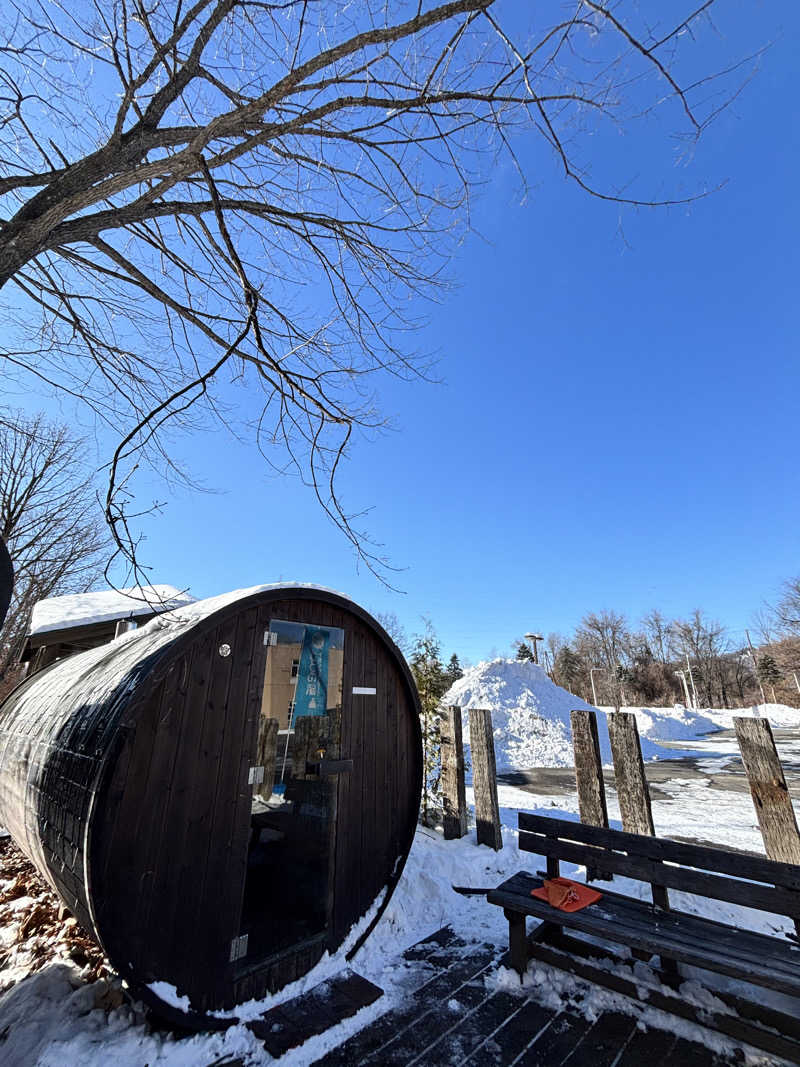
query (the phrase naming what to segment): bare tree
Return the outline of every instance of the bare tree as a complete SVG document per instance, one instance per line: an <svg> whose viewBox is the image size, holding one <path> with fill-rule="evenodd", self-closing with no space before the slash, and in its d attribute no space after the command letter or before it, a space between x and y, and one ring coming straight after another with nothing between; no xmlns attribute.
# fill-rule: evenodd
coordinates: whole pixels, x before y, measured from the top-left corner
<svg viewBox="0 0 800 1067"><path fill-rule="evenodd" d="M676 643L682 655L690 657L696 682L705 698L706 706L714 707L716 695L722 707L729 707L729 679L728 662L732 651L725 626L716 621L708 619L700 609L695 609L687 620L676 620L673 624Z"/></svg>
<svg viewBox="0 0 800 1067"><path fill-rule="evenodd" d="M548 2L512 10L511 26L502 26L494 0L459 0L431 5L381 1L261 0L89 0L78 9L62 0L8 0L3 9L0 54L0 287L7 287L5 371L79 397L120 437L110 465L106 513L119 545L131 556L135 539L128 528L132 473L143 454L171 468L165 426L220 418L236 432L251 431L270 464L298 471L371 567L379 562L337 494L335 476L355 431L374 431L384 423L368 382L375 371L410 377L428 370L408 346L408 298L438 285L460 222L468 223L470 190L487 172L481 157L503 153L516 163L511 138L518 130L543 139L562 174L592 195L624 203L655 203L628 191L629 173L618 174L615 185L593 184L581 140L605 121L630 127L657 107L673 113L673 129L693 141L733 92L734 64L715 82L702 49L712 1L689 6L670 23L631 4Z"/></svg>
<svg viewBox="0 0 800 1067"><path fill-rule="evenodd" d="M110 546L101 510L87 475L89 469L84 445L63 426L50 423L41 415L30 417L18 415L0 420L0 536L7 543L15 574L14 590L5 623L0 631L0 684L17 661L23 646L33 605L39 600L54 595L86 589L101 573Z"/></svg>
<svg viewBox="0 0 800 1067"><path fill-rule="evenodd" d="M781 596L771 613L776 628L779 636L793 636L800 637L800 574L798 576L788 579L783 583Z"/></svg>

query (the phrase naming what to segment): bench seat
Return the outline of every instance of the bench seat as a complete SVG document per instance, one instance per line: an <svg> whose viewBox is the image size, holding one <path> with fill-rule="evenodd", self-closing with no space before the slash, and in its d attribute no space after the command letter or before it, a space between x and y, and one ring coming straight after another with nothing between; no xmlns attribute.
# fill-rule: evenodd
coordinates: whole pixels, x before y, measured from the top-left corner
<svg viewBox="0 0 800 1067"><path fill-rule="evenodd" d="M772 936L735 928L706 918L674 910L664 911L647 902L602 889L602 899L577 912L563 912L530 895L531 890L542 887L543 880L521 871L487 894L487 901L510 912L531 916L545 922L707 970L713 971L796 996L800 996L800 944Z"/></svg>

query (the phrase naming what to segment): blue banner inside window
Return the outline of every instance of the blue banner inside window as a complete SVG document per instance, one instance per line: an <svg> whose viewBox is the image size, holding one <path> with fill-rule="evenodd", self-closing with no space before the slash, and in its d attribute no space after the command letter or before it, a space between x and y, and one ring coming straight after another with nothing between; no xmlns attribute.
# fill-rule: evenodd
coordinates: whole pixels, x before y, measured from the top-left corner
<svg viewBox="0 0 800 1067"><path fill-rule="evenodd" d="M295 719L304 716L324 716L327 712L327 699L330 640L330 631L322 628L318 629L307 627L304 635L296 681L294 715Z"/></svg>

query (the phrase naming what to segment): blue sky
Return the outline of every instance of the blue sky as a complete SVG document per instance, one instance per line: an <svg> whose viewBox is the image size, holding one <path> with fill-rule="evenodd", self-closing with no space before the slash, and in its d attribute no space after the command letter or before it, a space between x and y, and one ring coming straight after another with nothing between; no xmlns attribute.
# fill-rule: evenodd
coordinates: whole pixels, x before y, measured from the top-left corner
<svg viewBox="0 0 800 1067"><path fill-rule="evenodd" d="M211 432L178 445L215 493L176 492L159 518L148 522L144 552L154 579L186 587L199 596L280 578L318 582L341 589L372 610L395 612L410 633L429 614L445 648L473 661L504 650L529 628L569 632L589 609L615 608L635 619L652 607L681 616L698 605L739 633L784 578L800 572L797 437L798 128L795 102L798 17L789 3L770 8L732 3L720 9L719 23L728 33L721 50L738 56L774 38L759 73L686 162L674 143L652 140L652 155L637 161L628 145L598 137L594 169L626 179L641 170L668 189L694 190L729 179L722 190L686 208L635 210L599 203L565 181L541 149L517 146L533 181L525 202L510 168L498 168L472 208L476 235L463 242L449 272L457 287L428 312L428 324L413 342L437 353L440 385L379 383L381 402L396 428L377 440L356 442L341 482L346 506L372 508L364 523L399 570L393 579L404 593L389 592L358 564L347 542L324 518L308 491L296 481L267 477L256 453ZM155 484L140 499L166 496Z"/></svg>

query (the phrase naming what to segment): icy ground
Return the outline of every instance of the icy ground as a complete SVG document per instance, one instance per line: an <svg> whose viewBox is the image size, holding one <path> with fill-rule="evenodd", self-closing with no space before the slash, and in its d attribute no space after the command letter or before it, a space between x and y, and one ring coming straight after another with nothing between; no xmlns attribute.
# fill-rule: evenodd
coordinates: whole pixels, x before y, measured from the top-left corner
<svg viewBox="0 0 800 1067"><path fill-rule="evenodd" d="M577 818L577 798L572 794L548 797L502 784L499 789L504 846L498 854L475 844L474 830L463 841L447 842L435 830L419 828L403 877L377 928L351 963L354 969L385 989L385 996L357 1016L285 1055L279 1062L287 1067L305 1067L400 1000L413 979L414 965L397 959L404 949L450 923L464 940L505 944L508 930L501 911L478 897L466 897L453 892L452 885L491 888L520 868L537 870L544 862L517 851L516 815L519 810ZM119 1002L118 992L108 980L88 982L77 965L66 957L58 958L28 978L18 957L15 966L16 983L0 1000L0 1061L7 1067L63 1067L79 1063L83 1067L155 1067L205 1067L235 1055L249 1065L270 1063L272 1059L242 1023L222 1033L180 1038L150 1028L140 1013ZM653 799L653 814L658 834L695 838L759 852L764 850L749 794L711 788L708 781L684 781L678 777L659 786L659 795ZM532 965L526 983L540 990L543 1003L552 1004L567 998L590 1014L629 1003L545 968ZM784 918L675 893L671 895L675 906L767 932L789 929ZM314 985L343 967L342 953L324 960L304 979L263 1002L247 1004L238 1012L244 1021ZM613 889L642 897L647 890L640 883L615 878ZM690 1024L661 1018L684 1036L700 1036ZM609 813L614 825L620 826L616 795L609 789ZM493 980L514 987L511 976L500 971ZM653 1022L649 1009L639 1008L645 1022ZM13 920L7 929L6 944L14 937ZM564 874L583 873L564 864ZM723 1039L714 1039L719 1050L727 1048ZM753 1055L751 1062L776 1062ZM722 751L730 743L720 737Z"/></svg>

